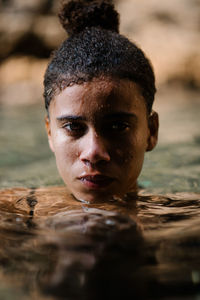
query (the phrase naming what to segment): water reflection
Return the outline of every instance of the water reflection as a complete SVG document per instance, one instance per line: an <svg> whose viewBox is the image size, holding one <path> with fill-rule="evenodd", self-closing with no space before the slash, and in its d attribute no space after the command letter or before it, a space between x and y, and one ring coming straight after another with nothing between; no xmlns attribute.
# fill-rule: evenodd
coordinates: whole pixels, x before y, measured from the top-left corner
<svg viewBox="0 0 200 300"><path fill-rule="evenodd" d="M200 290L200 239L199 234L200 194L177 194L166 196L152 196L141 193L137 200L124 202L115 200L109 203L102 202L89 205L76 201L68 195L65 188L28 189L9 189L1 192L0 201L0 233L1 237L0 258L1 269L0 276L1 280L0 295L6 294L8 299L18 299L16 295L20 295L20 299L154 299L196 299Z"/></svg>
<svg viewBox="0 0 200 300"><path fill-rule="evenodd" d="M27 288L26 292L30 298L34 288L57 298L70 299L99 299L106 295L110 298L115 295L126 293L131 276L145 260L141 251L144 243L140 230L136 222L130 217L120 214L117 210L122 210L121 206L113 202L108 206L108 210L97 208L98 206L105 207L105 203L96 204L96 207L90 207L72 199L66 204L61 197L66 197L64 188L57 190L52 198L41 205L41 209L35 205L35 213L30 204L30 195L34 193L30 189L25 197L25 189L20 196L19 188L16 192L9 190L2 195L1 224L1 257L2 267L9 276L3 279L9 283L15 279L17 285L21 285L21 289ZM41 199L44 195L48 198L48 192L43 189L35 192L35 198L39 204ZM22 210L16 211L16 207L23 202L30 206L26 213ZM53 208L52 199L57 195L58 200L55 206L61 210ZM135 296L141 292L136 285L132 292ZM50 208L45 214L44 207L48 202ZM4 205L6 197L8 206ZM11 208L11 197L14 200ZM123 202L124 210L128 209ZM116 206L116 211L112 210ZM52 196L52 191L49 192Z"/></svg>

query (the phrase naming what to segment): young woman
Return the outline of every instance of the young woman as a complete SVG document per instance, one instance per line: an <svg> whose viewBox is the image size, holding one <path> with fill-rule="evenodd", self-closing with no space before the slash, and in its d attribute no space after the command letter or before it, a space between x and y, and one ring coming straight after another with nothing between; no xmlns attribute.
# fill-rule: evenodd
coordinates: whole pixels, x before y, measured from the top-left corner
<svg viewBox="0 0 200 300"><path fill-rule="evenodd" d="M46 107L48 114L46 118L46 125L50 148L54 152L59 173L70 191L76 199L91 202L102 199L124 198L128 194L137 192L137 179L141 171L145 152L153 149L157 143L158 125L158 114L152 110L152 106L156 89L154 73L151 64L140 48L119 33L119 17L110 1L99 1L79 0L65 3L58 17L69 36L54 54L45 73L44 86L45 90L44 94Z"/></svg>

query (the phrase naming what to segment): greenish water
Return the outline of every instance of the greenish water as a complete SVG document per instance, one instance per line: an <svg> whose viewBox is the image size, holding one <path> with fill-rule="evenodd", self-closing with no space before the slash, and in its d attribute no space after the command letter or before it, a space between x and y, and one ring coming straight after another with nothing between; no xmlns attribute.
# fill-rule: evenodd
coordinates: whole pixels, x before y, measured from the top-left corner
<svg viewBox="0 0 200 300"><path fill-rule="evenodd" d="M145 162L142 173L139 179L139 184L147 189L147 191L155 193L178 192L182 191L187 192L200 192L200 186L200 101L189 101L179 104L174 105L173 100L166 108L161 105L160 114L160 131L159 142L155 150L146 154ZM63 184L56 169L54 156L49 149L44 124L45 111L42 104L35 106L13 107L2 107L0 113L0 188L21 186L19 187L37 187Z"/></svg>

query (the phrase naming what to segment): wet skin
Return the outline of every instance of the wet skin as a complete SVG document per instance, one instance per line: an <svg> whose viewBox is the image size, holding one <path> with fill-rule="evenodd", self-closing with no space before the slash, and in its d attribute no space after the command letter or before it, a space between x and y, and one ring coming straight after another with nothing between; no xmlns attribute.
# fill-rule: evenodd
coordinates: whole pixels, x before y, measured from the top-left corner
<svg viewBox="0 0 200 300"><path fill-rule="evenodd" d="M146 106L139 87L134 83L128 80L118 80L103 77L93 79L92 81L68 87L63 90L51 101L49 109L49 117L46 118L46 125L50 147L55 155L58 170L63 180L72 194L78 199L93 202L97 200L104 200L116 197L122 197L126 194L137 190L137 179L141 171L145 152L153 149L157 143L158 123L158 118L157 113L153 113L149 116L147 112Z"/></svg>

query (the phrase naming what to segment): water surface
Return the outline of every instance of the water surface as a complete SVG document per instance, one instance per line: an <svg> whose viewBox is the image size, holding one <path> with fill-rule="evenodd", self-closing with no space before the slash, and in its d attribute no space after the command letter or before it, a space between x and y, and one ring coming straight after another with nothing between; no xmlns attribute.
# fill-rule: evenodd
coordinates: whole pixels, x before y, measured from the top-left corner
<svg viewBox="0 0 200 300"><path fill-rule="evenodd" d="M89 205L68 197L65 187L56 188L30 189L6 189L0 196L0 226L1 242L0 251L1 277L0 296L6 295L5 299L123 299L192 299L199 299L200 293L200 238L199 234L200 222L200 194L192 193L183 193L161 196L150 196L143 190L137 198L130 198L126 201L114 200L106 202L100 202Z"/></svg>

